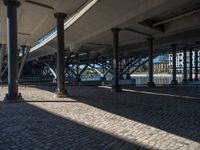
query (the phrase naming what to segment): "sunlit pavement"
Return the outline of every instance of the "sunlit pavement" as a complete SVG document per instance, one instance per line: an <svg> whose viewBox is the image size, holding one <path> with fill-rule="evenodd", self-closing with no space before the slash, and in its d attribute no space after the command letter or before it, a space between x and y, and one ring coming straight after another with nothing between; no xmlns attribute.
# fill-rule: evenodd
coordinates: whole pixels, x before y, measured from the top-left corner
<svg viewBox="0 0 200 150"><path fill-rule="evenodd" d="M60 149L90 149L98 149L102 150L107 149L125 150L144 149L152 149L171 150L175 149L196 150L200 150L200 94L199 96L200 87L173 87L149 89L147 88L124 88L122 93L112 93L109 88L103 87L68 87L70 98L57 99L53 98L53 92L56 88L51 86L27 87L19 87L23 97L26 102L13 104L0 103L0 149ZM7 90L7 87L0 87L1 91L0 96L2 101Z"/></svg>

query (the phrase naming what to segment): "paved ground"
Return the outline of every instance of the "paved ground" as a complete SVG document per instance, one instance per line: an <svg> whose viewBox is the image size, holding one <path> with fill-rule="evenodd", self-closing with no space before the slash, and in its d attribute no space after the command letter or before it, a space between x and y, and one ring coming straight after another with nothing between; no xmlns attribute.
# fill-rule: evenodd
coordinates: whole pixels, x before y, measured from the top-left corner
<svg viewBox="0 0 200 150"><path fill-rule="evenodd" d="M89 87L67 87L71 98L61 99L54 99L52 91L56 88L51 86L30 87L20 87L20 91L27 103L9 104L0 103L0 150L15 149L13 150L46 149L95 150L108 150L106 149L121 150L150 149L171 150L179 149L188 150L200 150L200 87L163 87L154 89L142 88L137 88L127 89L120 93L111 93L109 89L105 88ZM0 99L2 100L8 88L4 87L0 89Z"/></svg>

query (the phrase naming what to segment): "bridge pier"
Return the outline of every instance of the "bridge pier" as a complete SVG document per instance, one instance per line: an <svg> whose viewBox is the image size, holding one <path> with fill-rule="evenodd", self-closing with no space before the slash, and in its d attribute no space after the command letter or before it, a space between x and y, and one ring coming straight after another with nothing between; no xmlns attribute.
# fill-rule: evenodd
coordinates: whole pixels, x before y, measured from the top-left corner
<svg viewBox="0 0 200 150"><path fill-rule="evenodd" d="M119 60L118 56L119 40L119 35L120 29L116 28L114 28L111 30L113 34L113 80L112 91L115 92L120 92L121 90L120 86L119 85Z"/></svg>
<svg viewBox="0 0 200 150"><path fill-rule="evenodd" d="M3 44L1 44L0 58L0 74L1 76L3 65L5 52L5 45Z"/></svg>
<svg viewBox="0 0 200 150"><path fill-rule="evenodd" d="M153 38L152 37L147 39L148 43L149 58L149 79L148 86L151 87L155 87L155 84L153 80Z"/></svg>
<svg viewBox="0 0 200 150"><path fill-rule="evenodd" d="M187 49L185 48L183 48L183 56L184 54L183 59L183 73L184 77L182 83L187 83L188 79L187 81Z"/></svg>
<svg viewBox="0 0 200 150"><path fill-rule="evenodd" d="M57 20L57 89L54 95L55 97L60 98L65 97L67 96L67 92L65 88L64 70L64 21L67 16L66 14L59 12L57 13L54 14L54 15Z"/></svg>
<svg viewBox="0 0 200 150"><path fill-rule="evenodd" d="M198 74L198 50L195 50L195 81L199 81Z"/></svg>
<svg viewBox="0 0 200 150"><path fill-rule="evenodd" d="M173 57L172 55L173 59L172 57L173 61L173 65L172 74L172 78L171 85L177 85L178 83L176 77L176 52L177 46L178 45L174 44L170 46L172 47L172 53Z"/></svg>
<svg viewBox="0 0 200 150"><path fill-rule="evenodd" d="M21 47L22 53L22 57L24 57L26 49L26 45L22 45Z"/></svg>
<svg viewBox="0 0 200 150"><path fill-rule="evenodd" d="M190 48L189 50L190 56L189 54L190 58L189 56L190 62L189 60L190 64L190 74L189 81L192 82L193 82L193 48Z"/></svg>
<svg viewBox="0 0 200 150"><path fill-rule="evenodd" d="M18 93L18 82L17 78L18 64L18 59L17 40L17 7L19 7L20 3L16 0L3 0L4 4L7 8L7 38L8 56L8 92L5 97L4 100L4 102L17 102L22 98L20 93Z"/></svg>

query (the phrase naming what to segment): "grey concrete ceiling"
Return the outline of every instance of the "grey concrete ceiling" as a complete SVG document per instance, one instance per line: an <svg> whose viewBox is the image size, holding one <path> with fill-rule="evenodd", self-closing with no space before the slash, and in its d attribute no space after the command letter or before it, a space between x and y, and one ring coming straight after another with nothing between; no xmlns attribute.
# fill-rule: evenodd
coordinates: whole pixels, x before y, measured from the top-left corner
<svg viewBox="0 0 200 150"><path fill-rule="evenodd" d="M54 17L54 13L57 12L63 12L67 14L68 14L68 16L72 15L75 11L83 5L87 0L19 0L21 4L19 8L17 9L18 33L18 44L21 45L25 45L32 46L36 44L36 41L42 37L46 34L56 26L56 20ZM6 25L6 8L1 0L0 3L0 43L2 44L6 44L7 42Z"/></svg>
<svg viewBox="0 0 200 150"><path fill-rule="evenodd" d="M91 51L95 51L99 53L105 52L106 53L111 53L112 41L112 34L110 29L116 27L124 29L127 28L137 32L133 32L122 30L120 33L120 52L126 54L146 50L146 40L148 36L143 34L137 33L140 32L151 35L155 38L155 43L154 47L162 52L162 49L170 48L170 44L176 43L180 46L193 46L200 38L200 4L199 0L125 0L100 0L82 16L76 21L70 25L66 25L65 30L65 49L74 52L79 51L84 52ZM52 16L53 12L46 13L46 18L38 24L34 22L27 22L30 26L25 25L20 27L23 32L27 32L34 31L34 37L28 36L28 38L23 38L23 40L31 41L30 43L48 32L51 28L55 27L55 20ZM48 39L42 44L32 49L29 58L31 59L55 53L56 51L56 35ZM86 1L64 0L66 1L49 1L45 0L45 4L52 5L57 9L61 5L69 15L71 13L77 8ZM44 10L41 10L42 14L40 16L45 18ZM28 6L24 5L26 11ZM35 9L30 6L29 9ZM26 15L31 16L31 13Z"/></svg>

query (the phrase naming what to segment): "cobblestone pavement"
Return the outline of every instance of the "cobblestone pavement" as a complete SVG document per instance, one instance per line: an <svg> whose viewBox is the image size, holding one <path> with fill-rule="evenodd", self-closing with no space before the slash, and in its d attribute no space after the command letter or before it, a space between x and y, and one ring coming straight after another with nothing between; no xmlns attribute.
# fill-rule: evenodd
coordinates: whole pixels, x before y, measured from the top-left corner
<svg viewBox="0 0 200 150"><path fill-rule="evenodd" d="M22 103L10 104L0 103L0 150L7 150L12 149L17 150L58 149L62 150L66 149L73 150L106 150L110 149L117 150L153 149L166 150L200 150L200 94L199 96L200 87L174 87L150 89L144 88L136 88L126 89L121 93L113 93L108 89L100 87L68 87L70 98L57 99L53 98L53 92L56 87L48 86L42 86L38 87L30 86L24 86L19 89L27 103ZM7 90L7 87L0 87L0 99L2 100Z"/></svg>

